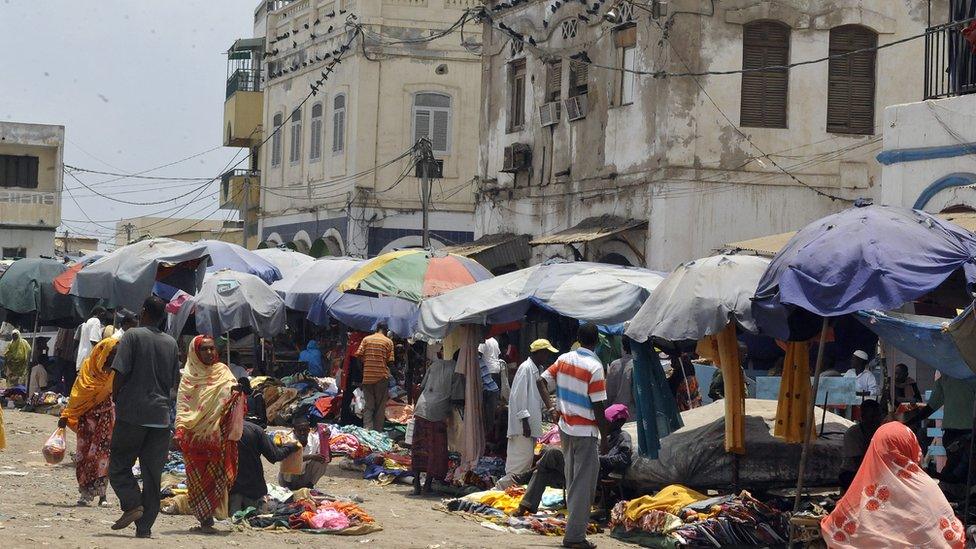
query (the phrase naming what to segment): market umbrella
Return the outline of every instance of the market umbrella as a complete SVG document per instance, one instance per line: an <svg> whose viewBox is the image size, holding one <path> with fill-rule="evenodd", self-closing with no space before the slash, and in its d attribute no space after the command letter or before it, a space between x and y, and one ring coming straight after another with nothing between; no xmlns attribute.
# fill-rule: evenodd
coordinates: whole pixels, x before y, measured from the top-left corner
<svg viewBox="0 0 976 549"><path fill-rule="evenodd" d="M283 330L286 322L286 314L284 302L264 281L254 275L227 270L212 273L197 294L183 303L179 311L171 320L169 331L174 337L180 334L190 315L194 315L196 331L201 334L217 336L239 328L250 328L261 338L272 338Z"/></svg>
<svg viewBox="0 0 976 549"><path fill-rule="evenodd" d="M98 301L93 299L83 299L58 293L54 286L55 279L69 268L55 259L28 258L14 261L0 278L0 319L23 325L28 325L36 320L38 325L73 327L80 322Z"/></svg>
<svg viewBox="0 0 976 549"><path fill-rule="evenodd" d="M252 274L258 277L268 284L272 283L282 278L282 273L275 264L258 254L236 244L215 240L202 240L198 243L206 246L207 251L211 259L211 267L207 270L216 271L227 269L234 271Z"/></svg>
<svg viewBox="0 0 976 549"><path fill-rule="evenodd" d="M338 285L338 290L344 292L356 292L369 295L382 295L398 297L416 303L420 303L427 299L478 281L491 278L492 274L475 260L458 255L420 249L405 249L382 254L360 266Z"/></svg>
<svg viewBox="0 0 976 549"><path fill-rule="evenodd" d="M267 248L252 251L254 254L264 259L274 265L279 271L283 280L299 274L301 269L315 261L314 257L286 248Z"/></svg>
<svg viewBox="0 0 976 549"><path fill-rule="evenodd" d="M68 295L71 287L78 272L83 268L89 265L100 258L104 257L105 253L95 252L84 256L73 264L67 267L65 271L54 279L54 286L57 292Z"/></svg>
<svg viewBox="0 0 976 549"><path fill-rule="evenodd" d="M272 287L283 299L288 308L305 312L309 311L314 301L321 295L331 289L353 271L365 263L365 260L346 257L327 257L313 261L306 265L299 268L289 277L275 282Z"/></svg>
<svg viewBox="0 0 976 549"><path fill-rule="evenodd" d="M717 255L683 263L663 280L628 324L625 334L635 341L643 342L653 338L670 342L696 341L704 337L717 334L732 321L748 332L756 332L751 300L761 278L769 264L769 260L755 256Z"/></svg>
<svg viewBox="0 0 976 549"><path fill-rule="evenodd" d="M410 338L415 334L419 312L418 304L403 299L387 296L377 297L341 292L334 288L316 297L309 310L307 319L320 326L327 325L332 318L353 329L360 331L374 331L379 323L385 323L388 328L401 337Z"/></svg>
<svg viewBox="0 0 976 549"><path fill-rule="evenodd" d="M140 311L145 299L151 295L154 283L158 281L193 294L202 284L209 258L206 246L201 244L192 244L165 238L156 238L141 241L121 247L77 272L70 294L83 297L104 299L113 307L123 307L132 311Z"/></svg>
<svg viewBox="0 0 976 549"><path fill-rule="evenodd" d="M603 325L621 324L632 317L664 278L661 274L641 268L586 262L551 261L485 280L425 301L421 306L417 336L430 340L442 340L454 327L464 324L501 324L520 320L533 304L567 317Z"/></svg>

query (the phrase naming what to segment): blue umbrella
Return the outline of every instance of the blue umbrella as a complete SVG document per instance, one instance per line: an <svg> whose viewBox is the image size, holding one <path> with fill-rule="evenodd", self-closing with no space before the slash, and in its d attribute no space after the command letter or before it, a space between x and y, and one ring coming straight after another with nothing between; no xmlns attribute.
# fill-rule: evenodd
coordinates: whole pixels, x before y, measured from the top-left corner
<svg viewBox="0 0 976 549"><path fill-rule="evenodd" d="M803 340L812 337L818 330L822 317L835 317L863 310L891 310L921 298L940 286L955 272L961 269L967 280L976 281L976 236L950 223L938 219L924 212L898 207L868 205L849 209L814 222L799 231L773 260L761 279L753 301L753 313L761 333L785 340Z"/></svg>
<svg viewBox="0 0 976 549"><path fill-rule="evenodd" d="M331 317L351 328L361 331L373 331L380 322L387 324L390 329L399 336L406 338L412 337L415 333L419 314L419 306L411 301L389 296L374 297L360 294L340 292L333 287L319 296L311 306L307 318L317 325L327 325Z"/></svg>
<svg viewBox="0 0 976 549"><path fill-rule="evenodd" d="M282 278L282 273L274 264L241 246L217 240L203 240L198 243L206 246L212 264L207 270L213 272L225 269L254 275L269 284Z"/></svg>

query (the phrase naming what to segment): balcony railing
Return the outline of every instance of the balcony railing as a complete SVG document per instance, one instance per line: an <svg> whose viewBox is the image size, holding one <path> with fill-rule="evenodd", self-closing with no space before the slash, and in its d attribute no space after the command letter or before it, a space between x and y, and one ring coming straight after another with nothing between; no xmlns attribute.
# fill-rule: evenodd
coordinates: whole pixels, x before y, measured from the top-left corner
<svg viewBox="0 0 976 549"><path fill-rule="evenodd" d="M232 178L241 177L249 177L255 184L259 184L261 171L257 170L239 169L236 169L225 172L221 177L221 196L222 200L232 200L230 186Z"/></svg>
<svg viewBox="0 0 976 549"><path fill-rule="evenodd" d="M226 98L230 98L236 91L261 91L260 73L258 69L237 69L231 73L227 81L226 92Z"/></svg>
<svg viewBox="0 0 976 549"><path fill-rule="evenodd" d="M925 59L924 74L925 99L936 99L967 94L976 92L976 47L966 39L962 31L968 26L965 22L930 27L927 31L925 39Z"/></svg>

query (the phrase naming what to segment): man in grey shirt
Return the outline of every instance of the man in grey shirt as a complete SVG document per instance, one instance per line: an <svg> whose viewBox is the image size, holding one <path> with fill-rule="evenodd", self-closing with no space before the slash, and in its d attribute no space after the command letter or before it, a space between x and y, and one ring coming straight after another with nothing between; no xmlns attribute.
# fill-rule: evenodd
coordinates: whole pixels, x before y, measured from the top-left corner
<svg viewBox="0 0 976 549"><path fill-rule="evenodd" d="M154 296L146 300L141 313L140 326L129 330L120 339L112 368L115 372L113 394L116 410L116 419L112 438L109 471L110 482L119 499L123 514L113 526L112 530L122 530L134 522L136 526L136 537L149 538L160 507L160 487L162 468L166 461L172 434L171 412L180 378L179 354L175 339L158 328L165 316L165 302ZM142 491L131 470L137 458L140 464L143 486Z"/></svg>

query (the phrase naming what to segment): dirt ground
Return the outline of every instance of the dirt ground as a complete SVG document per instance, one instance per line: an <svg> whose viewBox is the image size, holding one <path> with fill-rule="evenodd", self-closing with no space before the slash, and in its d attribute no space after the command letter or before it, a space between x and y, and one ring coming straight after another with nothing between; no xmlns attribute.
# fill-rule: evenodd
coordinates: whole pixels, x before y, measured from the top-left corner
<svg viewBox="0 0 976 549"><path fill-rule="evenodd" d="M56 426L56 417L5 409L3 413L8 447L0 453L0 548L51 546L70 548L149 547L175 547L200 548L238 546L270 548L312 544L335 547L427 548L432 549L506 547L559 547L561 539L528 534L519 535L494 531L474 523L433 509L437 499L414 499L406 497L410 487L402 485L380 486L360 478L356 473L335 468L319 482L317 489L339 496L359 496L366 501L361 505L384 527L382 531L360 537L318 536L296 532L231 531L218 537L191 534L186 530L195 523L193 517L160 515L154 527L152 540L135 539L133 528L118 533L108 528L120 514L114 494L109 494L110 508L75 507L78 493L70 457L58 466L47 466L39 450ZM601 547L634 548L601 534L591 538ZM278 468L265 462L265 475L271 482ZM74 447L74 438L69 433L68 450Z"/></svg>

